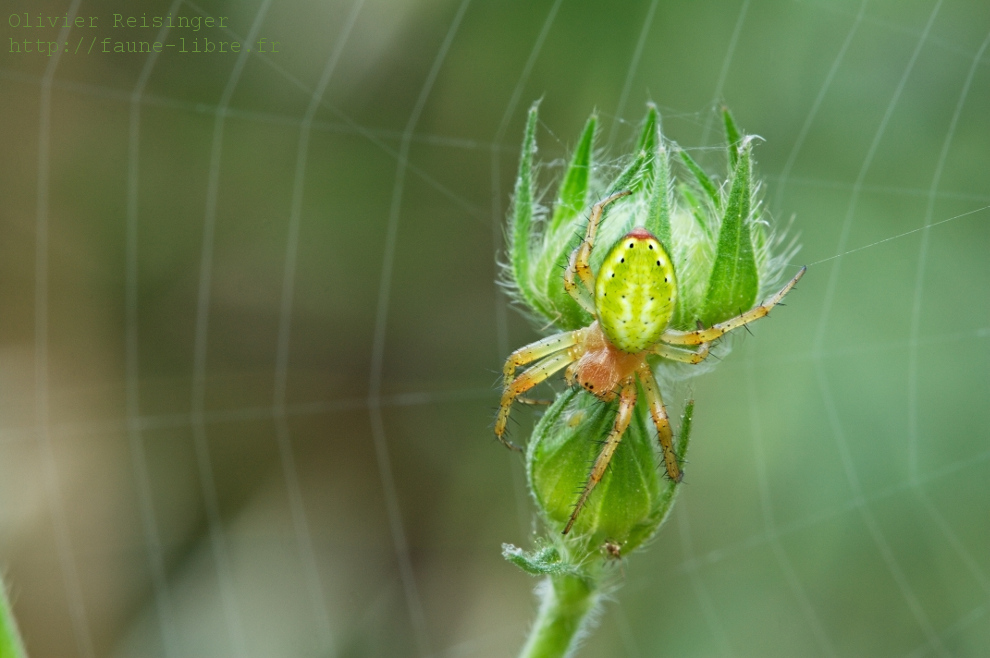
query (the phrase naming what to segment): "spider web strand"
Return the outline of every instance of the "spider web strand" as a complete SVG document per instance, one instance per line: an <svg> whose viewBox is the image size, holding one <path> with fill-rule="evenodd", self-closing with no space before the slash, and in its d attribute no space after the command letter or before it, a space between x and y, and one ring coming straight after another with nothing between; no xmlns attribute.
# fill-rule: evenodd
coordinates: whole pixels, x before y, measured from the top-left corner
<svg viewBox="0 0 990 658"><path fill-rule="evenodd" d="M778 208L795 162L821 106L831 86L833 80L863 20L868 0L863 0L854 21L847 34L814 100L779 176L774 195L775 201L774 207Z"/></svg>
<svg viewBox="0 0 990 658"><path fill-rule="evenodd" d="M503 139L520 100L524 89L548 34L557 16L562 0L555 0L549 11L516 83L492 141L491 158L491 187L492 191L491 218L493 257L497 271L499 267L499 253L504 234L503 227L504 213L502 203L501 178L501 153L502 149L498 147ZM508 320L508 304L501 286L495 284L495 318L497 358L502 359L509 353ZM514 493L518 520L523 537L529 534L529 522L528 497L523 479L517 468L513 468L512 473ZM506 458L514 459L510 453Z"/></svg>
<svg viewBox="0 0 990 658"><path fill-rule="evenodd" d="M36 203L35 316L35 410L37 429L36 438L40 454L46 496L52 520L57 553L74 635L78 651L85 658L93 658L95 654L64 505L49 421L50 390L49 385L49 314L48 310L49 206L51 162L52 81L63 51L58 48L48 62L41 85L38 144L37 198ZM65 25L58 33L57 43L65 42L82 0L73 0L68 9Z"/></svg>
<svg viewBox="0 0 990 658"><path fill-rule="evenodd" d="M688 514L684 499L686 495L682 494L680 503L677 507L677 515L680 541L687 573L698 604L701 609L710 632L721 649L721 655L731 657L736 655L733 650L717 612L711 596L700 573L700 564L694 553L693 539Z"/></svg>
<svg viewBox="0 0 990 658"><path fill-rule="evenodd" d="M128 441L137 492L157 617L166 658L179 656L179 644L169 589L162 544L154 504L140 417L139 304L139 270L138 249L140 122L142 105L142 97L160 53L152 52L147 58L131 94L129 120L125 264L125 342L126 420ZM164 43L170 30L170 23L161 28L156 37L157 42ZM168 16L174 16L183 0L174 0L168 11Z"/></svg>
<svg viewBox="0 0 990 658"><path fill-rule="evenodd" d="M334 48L329 56L317 85L314 89L300 127L288 230L277 340L273 408L277 442L299 557L305 577L305 585L312 609L321 651L332 651L333 637L330 615L324 595L311 532L306 515L301 485L292 447L291 433L286 412L286 398L292 309L294 296L304 185L312 124L365 0L356 0L345 20Z"/></svg>
<svg viewBox="0 0 990 658"><path fill-rule="evenodd" d="M373 439L380 477L385 495L389 524L411 623L420 655L425 656L431 654L429 637L422 600L416 582L408 542L401 515L382 414L381 393L384 370L384 357L392 274L394 264L401 207L412 136L443 63L471 0L462 0L436 56L408 120L398 154L396 174L387 226L373 339L368 401Z"/></svg>
<svg viewBox="0 0 990 658"><path fill-rule="evenodd" d="M201 258L194 344L194 362L191 406L193 438L197 467L209 529L211 549L216 566L221 603L231 645L236 655L246 656L248 652L236 594L233 570L226 541L204 419L206 387L206 362L214 248L222 150L227 109L251 52L245 48L239 55L221 97L215 117L210 155ZM272 0L263 0L257 11L246 39L247 43L254 43Z"/></svg>
<svg viewBox="0 0 990 658"><path fill-rule="evenodd" d="M750 348L747 360L747 376L748 406L750 410L750 427L753 440L761 507L763 513L765 529L775 558L782 571L821 650L826 656L837 656L836 651L813 604L777 534L769 479L766 464L766 454L763 441L763 430L756 392L758 381L755 375L753 350Z"/></svg>
<svg viewBox="0 0 990 658"><path fill-rule="evenodd" d="M651 4L643 21L643 25L640 32L620 95L616 110L616 114L611 126L607 142L609 146L613 144L617 128L622 120L628 98L650 30L653 24L655 15L659 0L652 0Z"/></svg>
<svg viewBox="0 0 990 658"><path fill-rule="evenodd" d="M930 237L930 231L938 189L956 130L978 66L990 43L989 32L975 54L959 95L935 169L927 202L924 223L919 248L909 339L907 386L908 414L908 455L909 477L913 491L926 513L935 523L939 531L986 596L990 599L990 582L982 569L936 506L919 481L919 457L918 453L920 396L919 359L923 291Z"/></svg>
<svg viewBox="0 0 990 658"><path fill-rule="evenodd" d="M858 173L840 235L837 251L841 253L845 250L863 183L873 161L891 118L941 7L942 0L937 0L890 100ZM947 655L946 650L935 632L929 617L920 603L870 509L864 505L860 510L862 519L872 537L873 541L922 633L934 650L941 655ZM863 491L833 397L831 387L819 355L816 360L819 387L829 420L829 425L849 483L856 498L863 499ZM820 355L823 345L842 261L837 260L831 271L823 301L823 308L814 342L814 353Z"/></svg>
<svg viewBox="0 0 990 658"><path fill-rule="evenodd" d="M722 99L723 91L734 56L750 4L750 0L744 0L742 4L728 44L727 50L716 84L711 105L716 106ZM700 143L703 147L707 144L715 114L714 112L708 111L703 129Z"/></svg>

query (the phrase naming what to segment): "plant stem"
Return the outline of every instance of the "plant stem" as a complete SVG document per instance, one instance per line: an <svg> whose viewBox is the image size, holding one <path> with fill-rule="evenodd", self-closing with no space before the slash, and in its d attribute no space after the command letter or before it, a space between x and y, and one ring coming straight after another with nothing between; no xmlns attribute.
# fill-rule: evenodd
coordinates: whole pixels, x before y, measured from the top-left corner
<svg viewBox="0 0 990 658"><path fill-rule="evenodd" d="M0 657L7 658L26 658L27 654L17 628L6 591L2 581L0 581Z"/></svg>
<svg viewBox="0 0 990 658"><path fill-rule="evenodd" d="M540 609L529 637L520 654L520 658L557 658L571 655L576 646L579 633L586 624L589 613L595 608L600 596L600 591L597 583L588 579L572 575L557 575L549 577L541 583L537 590L542 599Z"/></svg>

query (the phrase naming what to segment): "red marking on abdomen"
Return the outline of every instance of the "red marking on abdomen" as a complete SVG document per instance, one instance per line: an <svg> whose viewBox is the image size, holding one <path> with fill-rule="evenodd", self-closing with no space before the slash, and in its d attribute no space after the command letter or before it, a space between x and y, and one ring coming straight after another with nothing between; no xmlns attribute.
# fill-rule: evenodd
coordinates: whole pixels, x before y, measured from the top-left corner
<svg viewBox="0 0 990 658"><path fill-rule="evenodd" d="M642 227L637 227L630 231L625 237L629 238L642 239L657 239L648 230Z"/></svg>

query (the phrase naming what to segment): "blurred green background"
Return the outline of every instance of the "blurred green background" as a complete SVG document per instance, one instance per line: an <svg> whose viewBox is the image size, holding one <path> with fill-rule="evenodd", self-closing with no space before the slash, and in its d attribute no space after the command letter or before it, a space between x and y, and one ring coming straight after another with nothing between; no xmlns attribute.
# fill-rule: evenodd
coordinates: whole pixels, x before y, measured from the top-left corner
<svg viewBox="0 0 990 658"><path fill-rule="evenodd" d="M587 115L600 112L600 162L614 166L627 153L648 99L660 106L666 134L714 170L723 166L717 108L726 102L743 128L766 139L755 151L768 209L778 225L793 219L809 273L773 319L759 322L716 370L665 393L671 400L696 399L693 445L682 497L654 544L622 565L617 589L582 656L985 656L990 654L990 303L990 188L990 13L984 0L639 2L430 0L166 2L6 0L0 45L0 561L31 656L509 656L519 649L534 612L533 581L500 558L501 542L529 545L534 524L520 459L493 441L497 373L508 351L538 336L494 284L526 108L542 97L539 146L548 196ZM227 16L226 29L172 29L163 39L279 40L278 53L101 53L101 39L155 41L158 29L112 28L112 14L160 16L171 11L186 17ZM99 16L97 29L14 28L12 15ZM9 52L9 39L68 43L59 56ZM540 410L519 407L519 440Z"/></svg>

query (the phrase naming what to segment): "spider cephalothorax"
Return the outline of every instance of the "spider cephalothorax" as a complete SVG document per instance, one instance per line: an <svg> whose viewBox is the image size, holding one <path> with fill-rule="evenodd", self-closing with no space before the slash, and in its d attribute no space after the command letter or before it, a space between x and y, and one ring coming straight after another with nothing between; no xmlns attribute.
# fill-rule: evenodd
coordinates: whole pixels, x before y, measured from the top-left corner
<svg viewBox="0 0 990 658"><path fill-rule="evenodd" d="M612 246L596 275L591 271L590 256L604 207L631 192L620 191L593 206L584 241L573 252L564 276L564 289L597 320L586 327L548 337L520 348L510 355L504 367L504 388L494 434L510 448L519 449L503 437L513 400L563 368L568 384L577 384L606 402L619 397L618 411L611 431L605 440L563 533L568 533L592 490L601 479L630 422L637 397L637 381L642 388L659 438L668 477L679 482L683 475L674 452L672 432L660 391L646 357L652 355L687 363L699 363L709 355L709 343L730 331L765 316L797 282L806 270L802 268L779 292L760 305L729 320L688 332L669 329L677 298L676 278L670 256L660 241L644 228L635 228ZM539 360L535 365L515 377L516 367Z"/></svg>

